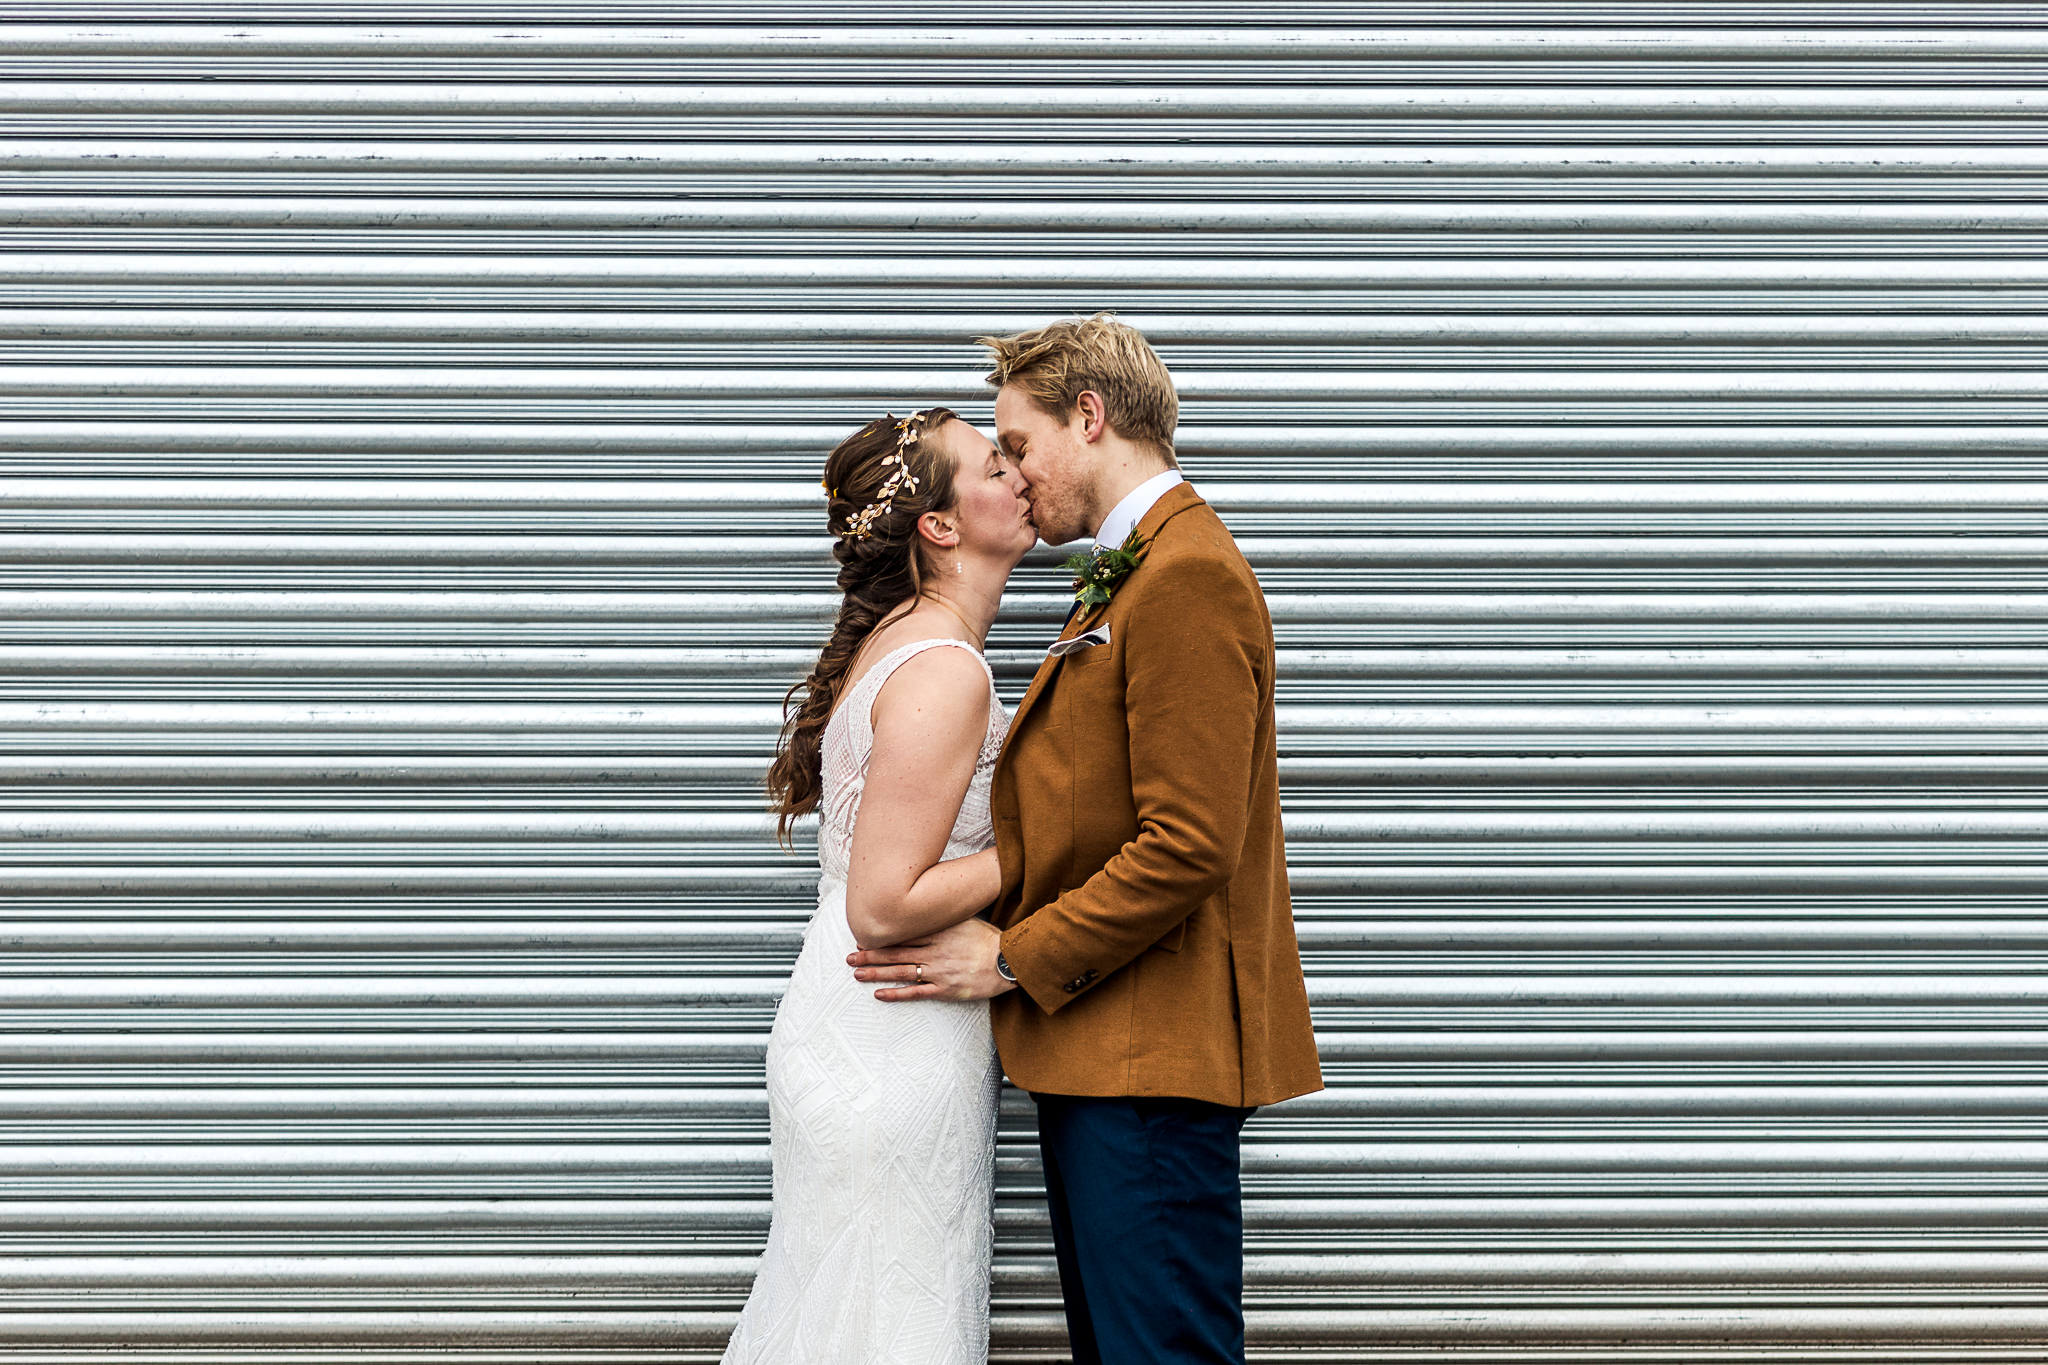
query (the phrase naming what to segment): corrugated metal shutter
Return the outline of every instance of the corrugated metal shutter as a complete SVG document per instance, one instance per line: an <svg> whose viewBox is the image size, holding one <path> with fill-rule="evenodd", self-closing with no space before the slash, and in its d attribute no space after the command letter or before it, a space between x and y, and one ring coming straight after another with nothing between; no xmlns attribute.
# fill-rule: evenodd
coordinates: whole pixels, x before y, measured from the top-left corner
<svg viewBox="0 0 2048 1365"><path fill-rule="evenodd" d="M0 5L0 564L0 965L0 1349L17 1361L681 1361L716 1355L768 1216L761 1043L810 897L810 864L775 852L755 795L782 688L808 662L832 603L814 479L824 449L874 411L947 400L986 420L971 335L1109 305L1150 332L1182 382L1186 466L1241 536L1277 608L1298 906L1332 1089L1258 1118L1247 1145L1252 1333L1260 1360L1530 1362L1990 1361L2038 1358L2048 1334L2044 688L2045 34L2034 6L1914 4L1126 4L872 5L857 28L826 7L588 5ZM1061 1337L1024 1106L1012 1099L1002 1171L998 1357L1056 1359ZM1010 697L1061 613L1056 569L1038 558L991 643Z"/></svg>

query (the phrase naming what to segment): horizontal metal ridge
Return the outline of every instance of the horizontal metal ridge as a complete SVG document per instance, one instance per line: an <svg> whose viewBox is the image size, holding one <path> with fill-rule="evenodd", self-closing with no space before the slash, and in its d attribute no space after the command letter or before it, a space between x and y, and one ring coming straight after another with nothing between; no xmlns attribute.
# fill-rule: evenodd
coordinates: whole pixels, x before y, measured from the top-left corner
<svg viewBox="0 0 2048 1365"><path fill-rule="evenodd" d="M1129 52L1159 57L1217 56L1238 63L1280 60L1310 62L1357 56L1434 58L1488 56L1532 62L1591 57L1656 56L1771 58L1788 62L1853 56L1861 59L2034 58L2048 55L2048 41L2031 25L1943 27L1927 24L1767 28L1661 24L1641 27L1475 25L1291 27L1259 23L1086 28L985 24L956 28L819 23L813 7L811 20L795 26L710 24L618 25L550 23L521 31L503 26L418 23L364 27L294 23L15 23L0 41L0 52L50 54L68 51L165 57L257 53L401 56L439 53L604 56L745 56L809 53L876 59L928 60L967 57L1093 57Z"/></svg>

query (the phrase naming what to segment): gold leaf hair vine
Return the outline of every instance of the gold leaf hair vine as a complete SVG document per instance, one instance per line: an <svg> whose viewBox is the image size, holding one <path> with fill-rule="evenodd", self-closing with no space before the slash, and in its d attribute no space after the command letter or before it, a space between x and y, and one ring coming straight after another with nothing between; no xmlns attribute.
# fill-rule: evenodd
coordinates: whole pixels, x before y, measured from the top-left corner
<svg viewBox="0 0 2048 1365"><path fill-rule="evenodd" d="M910 471L905 454L909 446L920 437L924 413L913 413L895 422L899 435L895 447L880 460L882 464L896 467L878 490L877 500L868 505L850 519L846 528L838 534L845 538L866 539L871 536L873 523L890 509L894 495L906 488L912 495L919 491L919 481ZM868 434L879 428L877 424L864 430L863 434Z"/></svg>

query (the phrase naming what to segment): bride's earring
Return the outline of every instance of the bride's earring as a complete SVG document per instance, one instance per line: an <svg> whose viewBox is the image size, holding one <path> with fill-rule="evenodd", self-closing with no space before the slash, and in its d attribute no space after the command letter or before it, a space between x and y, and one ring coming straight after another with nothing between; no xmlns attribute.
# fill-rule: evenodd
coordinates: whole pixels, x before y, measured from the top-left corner
<svg viewBox="0 0 2048 1365"><path fill-rule="evenodd" d="M956 575L964 573L964 568L962 562L956 554L955 563L955 569Z"/></svg>

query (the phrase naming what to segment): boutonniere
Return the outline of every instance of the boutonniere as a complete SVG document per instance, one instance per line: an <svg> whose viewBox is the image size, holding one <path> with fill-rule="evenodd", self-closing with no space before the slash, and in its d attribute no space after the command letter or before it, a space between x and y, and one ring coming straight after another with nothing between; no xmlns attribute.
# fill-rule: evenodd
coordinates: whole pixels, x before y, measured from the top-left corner
<svg viewBox="0 0 2048 1365"><path fill-rule="evenodd" d="M1141 541L1135 528L1119 548L1099 548L1092 552L1076 552L1067 559L1066 567L1074 576L1074 600L1084 608L1108 603L1117 587L1142 561L1150 543L1149 539Z"/></svg>

